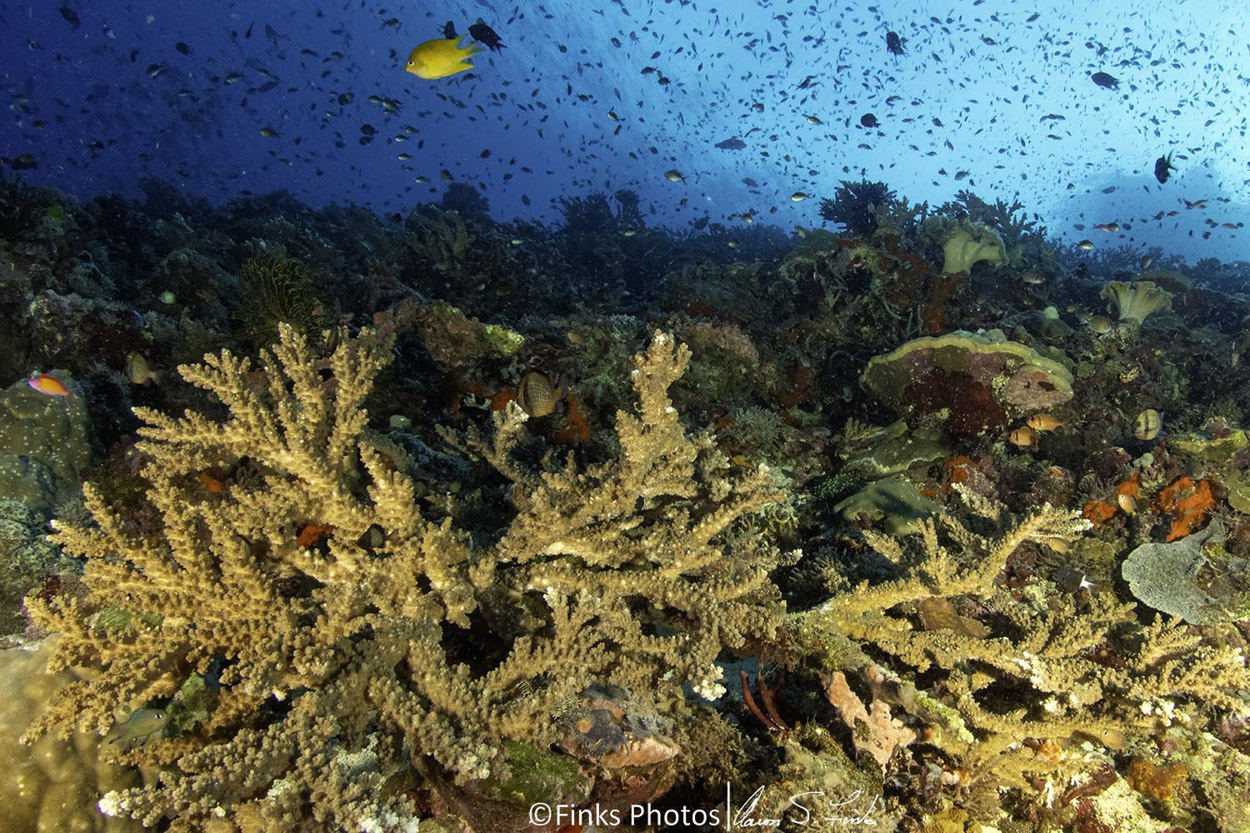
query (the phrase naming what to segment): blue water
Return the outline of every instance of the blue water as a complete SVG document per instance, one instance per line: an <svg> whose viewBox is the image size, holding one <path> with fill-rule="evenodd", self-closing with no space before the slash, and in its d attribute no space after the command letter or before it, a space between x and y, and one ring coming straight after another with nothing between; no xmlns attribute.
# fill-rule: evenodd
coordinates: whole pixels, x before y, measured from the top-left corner
<svg viewBox="0 0 1250 833"><path fill-rule="evenodd" d="M1056 235L1106 246L1159 247L1188 259L1246 260L1250 174L1245 109L1250 91L1250 52L1236 2L954 2L936 3L668 2L409 4L362 2L63 2L0 3L0 62L6 111L0 121L0 172L85 197L111 192L138 196L140 180L153 177L215 202L284 188L312 205L349 202L400 213L440 196L448 176L484 190L496 219L556 219L556 198L629 187L641 195L649 223L681 228L699 217L741 226L744 215L785 228L821 226L817 204L844 179L882 180L911 201L941 204L965 188L988 200L1018 200ZM480 17L497 31L505 48L477 56L474 70L427 81L402 71L409 52L452 21L460 35ZM1152 176L1155 158L1171 152L1177 170L1165 185ZM884 37L891 29L907 40L903 56L888 54ZM1093 83L1096 71L1118 78L1118 90ZM1093 225L1115 222L1119 232L1095 231ZM736 137L742 149L715 147Z"/></svg>

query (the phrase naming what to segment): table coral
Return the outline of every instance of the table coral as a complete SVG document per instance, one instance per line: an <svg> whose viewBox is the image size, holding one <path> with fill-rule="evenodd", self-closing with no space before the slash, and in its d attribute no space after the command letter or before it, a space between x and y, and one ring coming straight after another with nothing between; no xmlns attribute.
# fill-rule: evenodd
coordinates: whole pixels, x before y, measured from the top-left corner
<svg viewBox="0 0 1250 833"><path fill-rule="evenodd" d="M938 337L925 337L906 342L888 354L872 357L861 376L861 383L877 397L902 413L945 413L948 432L958 436L970 437L1007 423L1009 419L1030 412L1053 408L1073 398L1073 377L1066 367L1025 345L998 337L961 332Z"/></svg>

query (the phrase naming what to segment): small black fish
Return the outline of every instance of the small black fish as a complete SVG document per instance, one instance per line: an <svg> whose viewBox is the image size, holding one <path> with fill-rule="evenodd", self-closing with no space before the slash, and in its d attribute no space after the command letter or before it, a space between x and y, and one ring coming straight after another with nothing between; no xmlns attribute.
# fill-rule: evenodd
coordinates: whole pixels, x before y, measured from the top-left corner
<svg viewBox="0 0 1250 833"><path fill-rule="evenodd" d="M175 45L176 50L180 53L184 55L190 55L192 51L190 46L184 42L179 41Z"/></svg>
<svg viewBox="0 0 1250 833"><path fill-rule="evenodd" d="M498 34L480 18L475 23L469 27L469 34L474 40L483 44L493 51L497 51L503 48L502 42Z"/></svg>
<svg viewBox="0 0 1250 833"><path fill-rule="evenodd" d="M1092 81L1099 86L1109 89L1118 90L1118 79L1105 72L1097 72L1090 76Z"/></svg>
<svg viewBox="0 0 1250 833"><path fill-rule="evenodd" d="M80 20L75 11L67 6L62 6L59 11L64 20L71 24L74 29L78 28L80 24Z"/></svg>
<svg viewBox="0 0 1250 833"><path fill-rule="evenodd" d="M1171 162L1172 154L1165 156L1160 156L1156 161L1154 167L1154 175L1160 184L1166 183L1169 178L1171 171L1175 169Z"/></svg>
<svg viewBox="0 0 1250 833"><path fill-rule="evenodd" d="M444 26L443 31L443 39L458 39L455 27L454 22L449 20Z"/></svg>
<svg viewBox="0 0 1250 833"><path fill-rule="evenodd" d="M900 37L895 31L889 31L886 35L886 43L888 52L893 55L898 56L905 54L905 46L907 39Z"/></svg>
<svg viewBox="0 0 1250 833"><path fill-rule="evenodd" d="M715 144L715 147L720 149L739 150L744 148L748 145L740 139L736 137L732 137Z"/></svg>
<svg viewBox="0 0 1250 833"><path fill-rule="evenodd" d="M860 123L863 127L870 128L874 128L879 127L879 122L873 113L867 113L861 116Z"/></svg>

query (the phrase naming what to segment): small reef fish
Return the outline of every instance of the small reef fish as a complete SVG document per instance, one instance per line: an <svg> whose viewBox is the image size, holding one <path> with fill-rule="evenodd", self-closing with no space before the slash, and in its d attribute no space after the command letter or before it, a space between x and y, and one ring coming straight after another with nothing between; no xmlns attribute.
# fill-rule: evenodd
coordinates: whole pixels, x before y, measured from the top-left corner
<svg viewBox="0 0 1250 833"><path fill-rule="evenodd" d="M1108 232L1114 232L1119 231L1120 227L1118 223L1114 222L1102 223L1094 225L1093 229Z"/></svg>
<svg viewBox="0 0 1250 833"><path fill-rule="evenodd" d="M1107 316L1103 315L1093 315L1088 320L1088 325L1091 331L1099 335L1109 333L1115 323Z"/></svg>
<svg viewBox="0 0 1250 833"><path fill-rule="evenodd" d="M1138 440L1145 441L1153 440L1158 437L1162 427L1162 415L1157 409L1149 408L1140 412L1134 421L1134 435Z"/></svg>
<svg viewBox="0 0 1250 833"><path fill-rule="evenodd" d="M1171 164L1172 154L1165 156L1161 156L1155 161L1154 168L1154 174L1157 180L1161 184L1166 183L1169 178L1171 171L1176 168Z"/></svg>
<svg viewBox="0 0 1250 833"><path fill-rule="evenodd" d="M664 173L664 178L671 182L675 182L684 181L685 177L680 172L675 169L670 169Z"/></svg>
<svg viewBox="0 0 1250 833"><path fill-rule="evenodd" d="M1097 72L1090 76L1092 81L1099 86L1107 89L1118 90L1118 79L1108 73L1102 72Z"/></svg>
<svg viewBox="0 0 1250 833"><path fill-rule="evenodd" d="M127 357L126 370L127 376L131 384L138 386L158 380L158 373L152 369L146 359L138 353L132 353Z"/></svg>
<svg viewBox="0 0 1250 833"><path fill-rule="evenodd" d="M39 373L28 379L28 385L33 389L43 394L57 398L64 398L70 396L71 388L62 380L49 374Z"/></svg>
<svg viewBox="0 0 1250 833"><path fill-rule="evenodd" d="M888 31L885 37L887 50L891 55L900 56L905 54L905 47L907 39L903 38L893 31Z"/></svg>
<svg viewBox="0 0 1250 833"><path fill-rule="evenodd" d="M1028 425L1024 425L1011 431L1008 437L1008 441L1015 446L1027 448L1033 448L1037 446L1038 433Z"/></svg>
<svg viewBox="0 0 1250 833"><path fill-rule="evenodd" d="M492 51L498 51L504 48L500 37L489 25L484 22L482 18L478 18L477 21L468 28L470 36L476 41L484 45Z"/></svg>
<svg viewBox="0 0 1250 833"><path fill-rule="evenodd" d="M1083 251L1090 251L1095 248L1095 244L1091 240L1085 239L1077 243L1077 247Z"/></svg>
<svg viewBox="0 0 1250 833"><path fill-rule="evenodd" d="M1030 416L1026 421L1027 426L1037 432L1050 432L1064 426L1064 423L1058 420L1052 415L1044 413L1039 413Z"/></svg>
<svg viewBox="0 0 1250 833"><path fill-rule="evenodd" d="M116 725L104 736L103 743L107 746L115 746L125 750L141 745L163 732L169 720L168 710L153 708L135 710L125 722Z"/></svg>
<svg viewBox="0 0 1250 833"><path fill-rule="evenodd" d="M427 41L412 49L405 66L405 71L427 80L442 78L474 68L474 64L468 62L471 57L484 50L476 43L471 43L466 47L460 47L460 40L448 38Z"/></svg>

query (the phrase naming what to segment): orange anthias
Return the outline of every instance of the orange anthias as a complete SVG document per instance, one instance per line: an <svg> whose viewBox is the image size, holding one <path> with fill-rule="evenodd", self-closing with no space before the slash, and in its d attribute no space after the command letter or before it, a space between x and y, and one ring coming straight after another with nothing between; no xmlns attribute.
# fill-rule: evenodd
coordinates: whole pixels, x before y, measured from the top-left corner
<svg viewBox="0 0 1250 833"><path fill-rule="evenodd" d="M42 373L31 377L28 381L29 386L40 393L58 398L64 398L70 395L71 391L68 385L58 377Z"/></svg>

